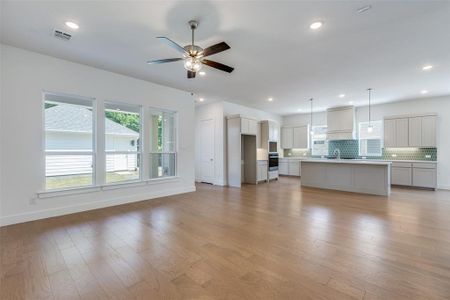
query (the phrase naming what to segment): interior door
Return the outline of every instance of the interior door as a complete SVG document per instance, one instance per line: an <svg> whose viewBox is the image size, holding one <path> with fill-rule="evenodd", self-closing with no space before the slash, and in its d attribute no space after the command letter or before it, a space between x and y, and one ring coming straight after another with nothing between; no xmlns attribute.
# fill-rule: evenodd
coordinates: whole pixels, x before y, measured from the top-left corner
<svg viewBox="0 0 450 300"><path fill-rule="evenodd" d="M214 179L214 119L209 119L207 120L202 120L201 123L200 135L201 145L200 151L201 155L201 163L200 170L201 174L200 177L202 182L213 183Z"/></svg>

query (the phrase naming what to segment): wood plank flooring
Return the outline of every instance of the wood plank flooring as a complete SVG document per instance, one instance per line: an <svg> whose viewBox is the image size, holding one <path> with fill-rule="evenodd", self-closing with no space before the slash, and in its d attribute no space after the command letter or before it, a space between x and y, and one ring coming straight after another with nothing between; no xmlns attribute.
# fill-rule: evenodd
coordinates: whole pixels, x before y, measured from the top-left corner
<svg viewBox="0 0 450 300"><path fill-rule="evenodd" d="M245 186L241 189L227 188L199 184L196 192L21 224L0 228L1 274L0 299L450 299L450 191L435 192L394 188L390 198L305 188L301 188L299 178L281 178L278 182Z"/></svg>

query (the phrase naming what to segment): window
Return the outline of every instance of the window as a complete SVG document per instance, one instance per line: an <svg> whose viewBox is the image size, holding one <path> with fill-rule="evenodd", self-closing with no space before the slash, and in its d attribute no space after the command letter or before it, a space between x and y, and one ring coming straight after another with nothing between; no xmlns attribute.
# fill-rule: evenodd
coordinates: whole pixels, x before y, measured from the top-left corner
<svg viewBox="0 0 450 300"><path fill-rule="evenodd" d="M149 178L156 178L167 177L176 175L176 115L174 112L152 109L150 111L150 163Z"/></svg>
<svg viewBox="0 0 450 300"><path fill-rule="evenodd" d="M316 156L328 156L328 144L326 132L327 132L327 126L313 126L312 128L311 145L311 155Z"/></svg>
<svg viewBox="0 0 450 300"><path fill-rule="evenodd" d="M369 127L369 122L359 122L359 156L382 156L382 134L383 130L382 125L382 120L378 121L370 121L373 129L370 133L368 129Z"/></svg>
<svg viewBox="0 0 450 300"><path fill-rule="evenodd" d="M95 184L95 160L94 151L95 147L94 138L94 114L93 99L47 93L44 96L45 140L45 187L47 190L56 189L62 189L86 186L90 186Z"/></svg>
<svg viewBox="0 0 450 300"><path fill-rule="evenodd" d="M109 102L105 102L105 140L106 162L106 172L105 183L111 183L138 180L141 178L140 172L141 152L142 147L140 146L141 136L141 106L136 106Z"/></svg>

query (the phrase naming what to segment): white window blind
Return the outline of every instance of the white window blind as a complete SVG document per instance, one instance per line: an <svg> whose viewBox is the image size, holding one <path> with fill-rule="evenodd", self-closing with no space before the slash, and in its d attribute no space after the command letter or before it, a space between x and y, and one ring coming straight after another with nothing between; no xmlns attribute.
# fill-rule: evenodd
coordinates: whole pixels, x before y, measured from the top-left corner
<svg viewBox="0 0 450 300"><path fill-rule="evenodd" d="M327 126L313 126L312 128L311 145L311 154L314 156L327 156L328 154L328 148L327 133L326 135L327 130Z"/></svg>
<svg viewBox="0 0 450 300"><path fill-rule="evenodd" d="M369 130L369 122L359 122L359 156L382 156L382 147L383 131L382 120L379 121L371 121L370 124L373 129L370 133Z"/></svg>

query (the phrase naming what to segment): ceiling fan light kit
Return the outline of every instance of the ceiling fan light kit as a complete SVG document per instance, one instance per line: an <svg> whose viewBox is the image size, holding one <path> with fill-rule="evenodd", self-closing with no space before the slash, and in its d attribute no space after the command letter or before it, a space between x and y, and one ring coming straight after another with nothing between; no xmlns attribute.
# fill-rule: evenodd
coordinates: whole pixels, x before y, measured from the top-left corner
<svg viewBox="0 0 450 300"><path fill-rule="evenodd" d="M194 44L195 31L198 27L198 21L192 20L188 22L188 23L192 32L191 39L191 44L183 47L166 37L156 37L164 42L169 46L181 53L183 57L181 58L176 58L153 60L146 62L149 64L159 64L184 60L184 67L187 71L187 78L195 78L197 72L201 70L203 65L205 65L226 72L231 73L234 69L234 68L217 62L205 59L203 58L230 49L230 46L224 42L213 45L204 49Z"/></svg>

